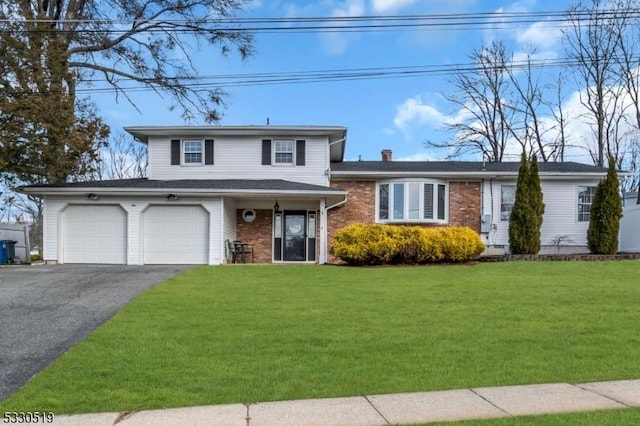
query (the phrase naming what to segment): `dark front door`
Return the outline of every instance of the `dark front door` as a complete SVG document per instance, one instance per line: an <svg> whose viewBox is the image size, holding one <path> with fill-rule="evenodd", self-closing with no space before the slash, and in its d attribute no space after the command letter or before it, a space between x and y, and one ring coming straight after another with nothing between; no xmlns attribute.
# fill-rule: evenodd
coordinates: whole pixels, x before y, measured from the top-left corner
<svg viewBox="0 0 640 426"><path fill-rule="evenodd" d="M284 216L284 240L283 261L306 261L306 211L285 211Z"/></svg>

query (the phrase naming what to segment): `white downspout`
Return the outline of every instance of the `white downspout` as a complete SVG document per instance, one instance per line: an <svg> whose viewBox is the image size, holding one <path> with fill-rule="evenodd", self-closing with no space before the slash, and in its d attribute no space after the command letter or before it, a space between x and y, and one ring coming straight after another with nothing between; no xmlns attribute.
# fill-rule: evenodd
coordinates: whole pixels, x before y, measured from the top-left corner
<svg viewBox="0 0 640 426"><path fill-rule="evenodd" d="M348 194L346 194L344 200L327 207L325 198L320 199L320 247L319 264L326 264L328 257L328 248L327 211L345 204L348 198ZM331 176L330 163L330 147L338 143L342 143L346 141L346 137L345 137L332 142L329 142L327 146L326 167L327 184L330 185Z"/></svg>
<svg viewBox="0 0 640 426"><path fill-rule="evenodd" d="M327 248L328 240L327 217L327 211L334 208L344 205L348 199L348 192L344 199L330 206L326 206L326 199L321 199L320 206L320 227L321 225L320 234L320 249L319 264L326 264L328 257L328 246Z"/></svg>

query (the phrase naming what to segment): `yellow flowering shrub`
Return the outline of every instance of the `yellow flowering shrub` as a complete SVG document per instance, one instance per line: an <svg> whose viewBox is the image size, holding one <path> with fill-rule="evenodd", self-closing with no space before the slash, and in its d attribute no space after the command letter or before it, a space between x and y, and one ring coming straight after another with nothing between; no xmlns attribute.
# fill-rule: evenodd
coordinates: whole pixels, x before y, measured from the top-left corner
<svg viewBox="0 0 640 426"><path fill-rule="evenodd" d="M429 228L418 226L400 226L377 224L352 224L337 230L331 250L331 254L350 264L357 265L404 264L419 264L439 262L460 262L476 258L484 249L484 245L477 233L468 227L453 227Z"/></svg>

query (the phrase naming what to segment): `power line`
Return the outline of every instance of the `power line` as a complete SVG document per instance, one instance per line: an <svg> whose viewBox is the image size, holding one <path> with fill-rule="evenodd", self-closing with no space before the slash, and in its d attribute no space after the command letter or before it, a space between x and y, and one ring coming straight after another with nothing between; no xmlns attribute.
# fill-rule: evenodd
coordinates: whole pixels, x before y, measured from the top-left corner
<svg viewBox="0 0 640 426"><path fill-rule="evenodd" d="M478 29L484 27L495 27L499 29L508 29L520 25L541 22L553 27L562 28L573 22L578 22L596 17L603 20L619 18L621 14L627 19L640 19L640 9L633 8L622 11L614 9L606 9L595 11L571 11L511 12L492 12L449 14L409 15L375 15L336 17L244 18L222 18L195 20L173 19L144 21L103 19L87 20L0 20L0 32L12 32L16 30L2 28L4 24L23 26L27 24L41 24L54 25L74 23L95 26L87 28L81 27L68 30L60 28L47 28L37 27L21 30L36 32L99 34L121 35L129 32L131 28L117 28L118 26L135 25L149 33L158 32L193 33L200 29L233 32L271 33L348 32L415 30L459 30ZM109 25L113 28L103 28Z"/></svg>

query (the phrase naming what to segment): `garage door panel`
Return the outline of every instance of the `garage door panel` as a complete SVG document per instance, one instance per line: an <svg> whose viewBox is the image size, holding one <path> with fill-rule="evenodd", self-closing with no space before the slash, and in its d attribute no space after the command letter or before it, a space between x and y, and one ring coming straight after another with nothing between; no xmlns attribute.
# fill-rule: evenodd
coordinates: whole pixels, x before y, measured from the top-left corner
<svg viewBox="0 0 640 426"><path fill-rule="evenodd" d="M209 214L202 206L150 206L144 213L144 264L208 264L209 233Z"/></svg>
<svg viewBox="0 0 640 426"><path fill-rule="evenodd" d="M126 212L118 205L75 205L67 207L63 212L62 257L64 263L88 263L111 264L125 264L127 251L127 221Z"/></svg>

